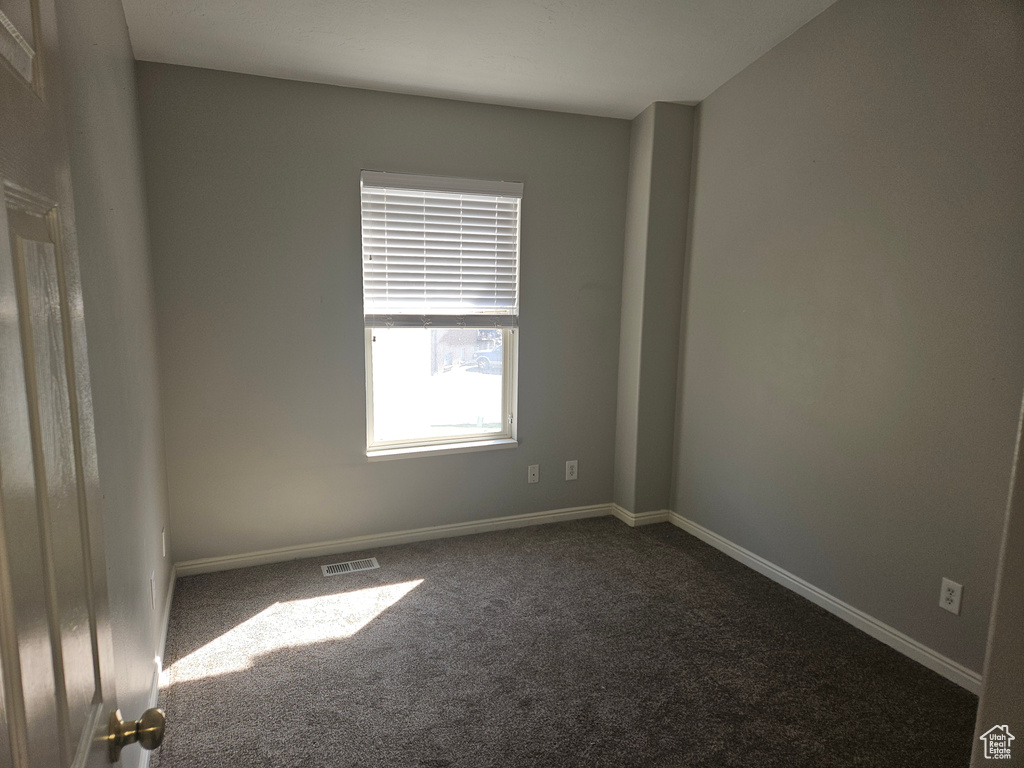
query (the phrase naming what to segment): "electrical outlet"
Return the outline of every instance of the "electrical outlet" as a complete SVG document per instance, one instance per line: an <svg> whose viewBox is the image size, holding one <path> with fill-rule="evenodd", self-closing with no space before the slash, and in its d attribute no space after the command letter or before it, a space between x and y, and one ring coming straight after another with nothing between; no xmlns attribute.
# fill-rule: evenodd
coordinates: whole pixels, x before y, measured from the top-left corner
<svg viewBox="0 0 1024 768"><path fill-rule="evenodd" d="M566 474L565 479L568 481L578 479L578 460L570 460L566 462Z"/></svg>
<svg viewBox="0 0 1024 768"><path fill-rule="evenodd" d="M962 585L947 578L943 577L939 603L940 607L956 615L960 615L960 609L963 589Z"/></svg>
<svg viewBox="0 0 1024 768"><path fill-rule="evenodd" d="M161 531L162 554L165 559L167 555L166 536L166 530L164 527Z"/></svg>
<svg viewBox="0 0 1024 768"><path fill-rule="evenodd" d="M528 483L532 484L539 482L539 465L529 465L528 470Z"/></svg>
<svg viewBox="0 0 1024 768"><path fill-rule="evenodd" d="M155 570L151 574L150 582L151 592L151 603L154 611L156 607L156 597L155 574Z"/></svg>

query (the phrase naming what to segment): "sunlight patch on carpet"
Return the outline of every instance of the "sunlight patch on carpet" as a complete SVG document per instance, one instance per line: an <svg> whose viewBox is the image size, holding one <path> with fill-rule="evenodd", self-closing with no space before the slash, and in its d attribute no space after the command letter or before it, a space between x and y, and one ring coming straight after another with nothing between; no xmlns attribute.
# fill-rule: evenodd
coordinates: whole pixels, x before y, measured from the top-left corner
<svg viewBox="0 0 1024 768"><path fill-rule="evenodd" d="M161 688L180 683L248 669L259 656L284 648L290 648L350 637L422 583L420 579L407 582L312 598L276 603L174 663L161 672Z"/></svg>

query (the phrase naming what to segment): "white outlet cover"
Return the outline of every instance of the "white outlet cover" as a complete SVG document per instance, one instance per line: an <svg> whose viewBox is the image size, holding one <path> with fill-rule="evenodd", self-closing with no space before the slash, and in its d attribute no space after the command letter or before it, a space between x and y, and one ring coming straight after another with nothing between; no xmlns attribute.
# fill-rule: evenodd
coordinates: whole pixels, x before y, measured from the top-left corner
<svg viewBox="0 0 1024 768"><path fill-rule="evenodd" d="M939 602L940 607L955 615L959 615L961 606L963 587L962 585L947 578L943 578Z"/></svg>
<svg viewBox="0 0 1024 768"><path fill-rule="evenodd" d="M539 465L529 465L528 470L528 483L539 483Z"/></svg>
<svg viewBox="0 0 1024 768"><path fill-rule="evenodd" d="M578 479L578 460L570 460L566 462L566 480L569 481Z"/></svg>

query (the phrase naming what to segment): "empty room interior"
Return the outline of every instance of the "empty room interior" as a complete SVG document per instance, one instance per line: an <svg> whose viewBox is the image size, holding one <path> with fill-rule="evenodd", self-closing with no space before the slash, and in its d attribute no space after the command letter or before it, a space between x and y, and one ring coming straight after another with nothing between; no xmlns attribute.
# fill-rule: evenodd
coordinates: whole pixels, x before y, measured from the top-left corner
<svg viewBox="0 0 1024 768"><path fill-rule="evenodd" d="M337 1L1 0L0 176L9 232L0 281L4 349L0 438L0 766L100 765L98 753L125 766L961 766L1024 762L1024 488L1020 432L1024 371L1024 4L1016 0L650 0ZM45 390L68 421L84 572L91 682L78 694L70 592L62 588L63 507L46 495L62 461L48 449ZM34 260L56 252L60 374L41 374ZM15 128L46 104L62 164L41 183ZM27 248L44 220L54 227L53 249ZM55 747L39 735L51 709L60 734ZM51 629L43 654L32 617ZM52 183L54 208L31 190Z"/></svg>

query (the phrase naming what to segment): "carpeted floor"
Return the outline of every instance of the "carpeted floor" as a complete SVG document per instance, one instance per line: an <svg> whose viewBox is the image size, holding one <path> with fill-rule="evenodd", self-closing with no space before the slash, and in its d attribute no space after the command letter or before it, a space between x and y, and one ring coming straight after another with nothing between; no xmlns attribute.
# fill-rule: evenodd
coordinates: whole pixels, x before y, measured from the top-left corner
<svg viewBox="0 0 1024 768"><path fill-rule="evenodd" d="M168 717L166 741L152 763L160 768L394 767L705 766L711 767L916 766L965 768L969 761L977 698L667 523L633 530L612 518L597 518L183 578L176 583L161 701ZM325 579L319 565L375 555L378 569Z"/></svg>

